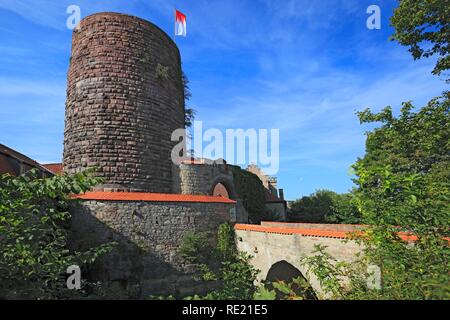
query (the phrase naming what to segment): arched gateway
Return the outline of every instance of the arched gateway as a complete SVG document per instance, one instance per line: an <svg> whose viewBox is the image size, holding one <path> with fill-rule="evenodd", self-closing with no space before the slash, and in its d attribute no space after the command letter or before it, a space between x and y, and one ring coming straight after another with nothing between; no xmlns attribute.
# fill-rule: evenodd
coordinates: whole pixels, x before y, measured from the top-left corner
<svg viewBox="0 0 450 320"><path fill-rule="evenodd" d="M283 260L275 263L271 266L266 276L265 280L271 283L279 281L283 281L287 283L292 283L294 279L299 279L302 283L301 285L294 283L291 287L296 294L300 296L305 296L309 300L316 300L317 297L314 291L308 281L304 276L301 271L287 261Z"/></svg>

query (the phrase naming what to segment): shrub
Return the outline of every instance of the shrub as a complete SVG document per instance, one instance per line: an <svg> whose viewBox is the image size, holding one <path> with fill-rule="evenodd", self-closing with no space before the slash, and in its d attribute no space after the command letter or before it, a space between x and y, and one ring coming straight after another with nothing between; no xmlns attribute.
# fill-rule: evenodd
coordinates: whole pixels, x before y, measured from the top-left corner
<svg viewBox="0 0 450 320"><path fill-rule="evenodd" d="M183 257L192 263L194 263L203 274L204 280L214 280L219 282L219 289L213 291L202 297L198 296L186 297L185 299L226 300L251 300L256 289L255 282L258 272L250 263L250 257L237 251L235 241L235 235L233 226L227 222L218 227L217 237L213 237L205 233L190 233L186 235L180 248L180 252Z"/></svg>
<svg viewBox="0 0 450 320"><path fill-rule="evenodd" d="M68 293L65 279L67 267L74 264L81 266L93 262L97 257L109 251L112 244L107 244L82 252L73 252L68 248L66 233L67 222L70 217L68 210L70 199L69 195L86 191L98 183L99 179L91 177L90 172L79 173L73 176L55 176L39 180L37 171L33 170L24 175L14 177L7 174L0 176L0 296L6 298L51 299L65 297Z"/></svg>

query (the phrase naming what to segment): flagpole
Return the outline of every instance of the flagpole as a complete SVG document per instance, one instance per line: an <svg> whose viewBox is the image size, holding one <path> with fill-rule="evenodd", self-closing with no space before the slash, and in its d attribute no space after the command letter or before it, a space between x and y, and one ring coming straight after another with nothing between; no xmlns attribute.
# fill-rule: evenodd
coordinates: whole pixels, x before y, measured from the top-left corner
<svg viewBox="0 0 450 320"><path fill-rule="evenodd" d="M174 6L174 12L173 10L174 18L174 30L173 41L176 42L175 40L176 38L176 9Z"/></svg>

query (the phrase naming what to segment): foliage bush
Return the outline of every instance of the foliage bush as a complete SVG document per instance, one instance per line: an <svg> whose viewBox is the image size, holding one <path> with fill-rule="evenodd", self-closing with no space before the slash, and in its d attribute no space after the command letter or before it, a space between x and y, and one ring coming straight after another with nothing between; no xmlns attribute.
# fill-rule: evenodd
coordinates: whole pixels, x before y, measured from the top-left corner
<svg viewBox="0 0 450 320"><path fill-rule="evenodd" d="M358 187L355 193L356 200L364 223L370 227L359 240L364 246L364 262L361 258L352 267L325 263L331 257L324 257L323 250L309 262L316 274L327 274L321 279L326 288L328 282L333 282L334 287L329 290L334 297L375 299L450 299L449 259L450 201L450 103L448 93L441 97L433 99L424 107L416 112L411 111L415 108L411 103L404 103L399 116L395 117L389 107L376 114L366 110L358 114L362 123L381 122L381 126L367 133L366 154L353 165L356 176L354 182ZM363 282L363 267L357 270L356 265L377 265L381 270L381 280L382 286L380 290L368 290ZM408 243L399 237L400 230L418 238L414 243ZM345 285L338 276L345 274L351 281Z"/></svg>
<svg viewBox="0 0 450 320"><path fill-rule="evenodd" d="M337 194L333 197L331 209L329 213L325 217L325 222L330 223L355 224L361 223L361 214L357 206L356 199L353 192L348 193Z"/></svg>
<svg viewBox="0 0 450 320"><path fill-rule="evenodd" d="M198 296L188 297L184 299L225 300L251 300L256 289L255 282L258 271L251 266L250 261L250 257L237 251L235 243L235 235L233 226L227 222L218 227L217 237L213 237L207 233L190 233L186 235L180 248L180 253L185 259L198 267L198 270L202 272L204 280L211 280L218 281L220 285L220 289L213 291L202 297Z"/></svg>
<svg viewBox="0 0 450 320"><path fill-rule="evenodd" d="M309 196L305 196L295 201L288 213L289 220L294 222L321 223L339 223L356 224L360 222L361 218L360 213L355 202L354 195L351 193L338 194L329 190L318 190Z"/></svg>
<svg viewBox="0 0 450 320"><path fill-rule="evenodd" d="M4 298L50 299L73 296L73 292L68 292L65 279L67 267L74 264L81 267L94 261L98 256L108 252L113 244L107 244L82 252L74 252L69 249L67 243L67 226L70 215L68 211L70 199L69 195L86 191L98 183L99 179L91 177L90 172L79 173L73 176L56 176L44 179L40 179L36 170L32 170L26 174L16 177L6 174L0 176L0 296Z"/></svg>
<svg viewBox="0 0 450 320"><path fill-rule="evenodd" d="M441 75L450 69L450 13L448 1L438 0L401 0L391 19L391 24L396 30L390 40L396 40L401 44L408 47L414 59L427 58L436 55L438 58L432 73L437 75ZM447 73L447 82L450 82L450 78Z"/></svg>
<svg viewBox="0 0 450 320"><path fill-rule="evenodd" d="M199 265L207 262L215 258L215 253L213 240L210 234L206 232L188 232L184 237L179 249L180 255L187 261L194 264Z"/></svg>
<svg viewBox="0 0 450 320"><path fill-rule="evenodd" d="M289 281L278 281L266 283L262 284L254 294L254 300L315 300L316 296L311 286L306 279L300 276Z"/></svg>

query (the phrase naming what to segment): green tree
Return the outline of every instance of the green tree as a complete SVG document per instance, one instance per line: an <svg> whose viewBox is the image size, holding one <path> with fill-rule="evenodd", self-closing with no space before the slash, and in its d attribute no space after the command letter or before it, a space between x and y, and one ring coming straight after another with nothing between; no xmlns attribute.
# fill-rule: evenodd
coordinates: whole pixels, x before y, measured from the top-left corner
<svg viewBox="0 0 450 320"><path fill-rule="evenodd" d="M308 283L306 279L301 276L295 278L290 281L285 281L281 280L272 282L267 282L262 284L254 294L254 300L317 300L316 295L310 284Z"/></svg>
<svg viewBox="0 0 450 320"><path fill-rule="evenodd" d="M367 254L372 261L383 268L383 289L387 296L394 298L443 298L449 284L448 270L448 242L442 238L449 237L450 217L450 133L449 97L447 93L444 97L432 99L428 104L416 113L412 111L415 107L410 103L404 103L399 118L394 117L390 107L375 115L368 110L359 113L360 121L364 123L381 122L382 126L367 134L366 155L354 165L358 190L356 194L365 222L371 225ZM409 246L396 235L398 231L409 232L419 238L414 246Z"/></svg>
<svg viewBox="0 0 450 320"><path fill-rule="evenodd" d="M432 73L438 75L450 68L450 47L449 43L450 39L450 4L448 0L400 0L399 7L395 10L391 20L391 25L395 28L395 32L390 39L398 41L401 45L408 46L410 51L415 59L426 58L436 54L439 56L437 63Z"/></svg>
<svg viewBox="0 0 450 320"><path fill-rule="evenodd" d="M331 210L325 217L326 222L334 223L351 224L359 224L361 221L361 214L356 204L356 199L352 191L351 193L337 194L333 198Z"/></svg>
<svg viewBox="0 0 450 320"><path fill-rule="evenodd" d="M350 284L336 289L336 283L342 283L325 277L326 281L333 283L333 293L347 298L418 299L450 299L449 259L450 201L450 135L449 94L436 98L416 112L413 111L414 107L411 103L404 103L399 116L395 118L389 106L377 114L368 110L358 113L361 123L382 123L379 127L367 133L366 154L354 164L356 189L355 196L364 223L370 226L359 240L364 244L364 257L352 267L332 264L316 263L324 254L320 254L308 261L317 275L323 273L325 266L334 272L326 273L332 278L334 274L345 275L352 280ZM363 268L352 268L358 265L376 265L381 269L382 285L381 290L368 290L363 282ZM415 241L411 243L401 238L399 231L415 237Z"/></svg>
<svg viewBox="0 0 450 320"><path fill-rule="evenodd" d="M305 196L295 201L288 213L288 216L291 221L314 223L342 223L355 224L360 222L360 214L356 206L353 194L349 193L341 194L328 190L318 190L309 196Z"/></svg>
<svg viewBox="0 0 450 320"><path fill-rule="evenodd" d="M67 289L65 279L67 267L74 264L81 267L94 261L98 256L107 252L111 249L111 244L107 244L82 252L74 252L69 249L67 242L67 223L70 216L69 211L70 195L86 191L99 182L97 178L91 177L89 172L81 173L71 176L56 176L38 180L38 172L34 170L15 178L7 174L0 176L0 296L4 298L48 299L73 297L74 292Z"/></svg>
<svg viewBox="0 0 450 320"><path fill-rule="evenodd" d="M290 220L294 221L316 223L320 223L325 222L325 217L332 214L333 199L338 195L334 192L329 190L318 190L310 195L297 200L293 203L289 213Z"/></svg>
<svg viewBox="0 0 450 320"><path fill-rule="evenodd" d="M193 108L186 105L186 101L191 100L189 99L193 96L192 95L189 85L189 81L187 76L183 71L182 74L182 81L184 97L184 101L185 105L184 104L185 116L185 128L187 128L191 127L195 118L196 110Z"/></svg>

